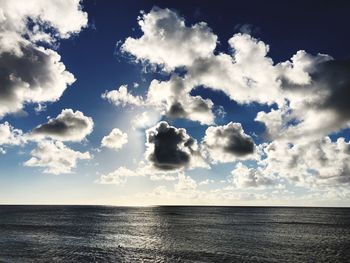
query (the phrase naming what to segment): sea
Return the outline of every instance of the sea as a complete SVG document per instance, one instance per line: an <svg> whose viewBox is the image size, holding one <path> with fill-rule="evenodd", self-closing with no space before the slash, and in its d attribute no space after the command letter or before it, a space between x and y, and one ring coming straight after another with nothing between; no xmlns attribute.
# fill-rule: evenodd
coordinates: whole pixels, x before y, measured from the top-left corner
<svg viewBox="0 0 350 263"><path fill-rule="evenodd" d="M294 262L350 262L350 208L255 207L182 206L133 207L91 206L0 206L0 262Z"/></svg>

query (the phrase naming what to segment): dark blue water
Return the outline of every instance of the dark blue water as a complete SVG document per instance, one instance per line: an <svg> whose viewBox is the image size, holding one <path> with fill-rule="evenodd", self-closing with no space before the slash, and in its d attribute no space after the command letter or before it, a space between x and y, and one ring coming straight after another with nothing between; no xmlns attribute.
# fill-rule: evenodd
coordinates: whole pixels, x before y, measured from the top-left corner
<svg viewBox="0 0 350 263"><path fill-rule="evenodd" d="M213 207L155 207L135 208L92 206L0 206L0 262L350 262L350 209L332 208Z"/></svg>

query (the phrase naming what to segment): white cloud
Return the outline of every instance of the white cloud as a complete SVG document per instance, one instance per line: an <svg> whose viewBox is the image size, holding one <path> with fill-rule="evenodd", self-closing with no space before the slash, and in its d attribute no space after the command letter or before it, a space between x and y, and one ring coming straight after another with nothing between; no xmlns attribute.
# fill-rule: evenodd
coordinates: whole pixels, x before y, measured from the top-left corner
<svg viewBox="0 0 350 263"><path fill-rule="evenodd" d="M123 52L128 52L140 61L147 61L153 64L162 65L165 70L172 70L177 67L191 65L195 59L208 57L212 54L216 46L217 36L213 34L207 24L203 22L187 27L183 18L169 9L153 8L148 14L142 13L139 19L139 24L143 34L140 38L136 39L131 37L127 38L121 48Z"/></svg>
<svg viewBox="0 0 350 263"><path fill-rule="evenodd" d="M239 162L231 173L230 181L238 188L257 187L275 186L277 183L276 178L270 175L266 175L262 172L261 168L249 168L240 162Z"/></svg>
<svg viewBox="0 0 350 263"><path fill-rule="evenodd" d="M311 141L299 141L294 144L288 143L284 141L276 141L269 144L263 148L265 157L260 162L261 171L266 175L276 175L300 186L308 187L316 187L349 185L350 181L350 143L341 138L334 142L328 137Z"/></svg>
<svg viewBox="0 0 350 263"><path fill-rule="evenodd" d="M144 33L142 37L138 39L128 38L121 49L133 55L139 60L165 67L169 72L177 67L184 66L188 72L183 78L173 74L169 81L152 81L148 93L148 102L158 105L163 114L176 118L186 118L191 120L198 121L202 124L214 124L214 116L212 110L213 104L211 100L205 100L198 96L191 96L189 92L198 86L203 86L225 92L230 98L240 103L257 102L271 104L276 103L283 104L284 100L280 92L278 78L278 70L273 65L272 59L266 56L270 46L246 34L237 33L228 41L233 50L233 55L221 53L215 56L213 52L216 46L217 38L206 25L201 34L194 34L194 27L185 26L184 20L171 10L155 8L147 14L143 14L139 22L141 29ZM193 44L192 36L199 40L201 44ZM181 38L188 33L185 39Z"/></svg>
<svg viewBox="0 0 350 263"><path fill-rule="evenodd" d="M149 105L155 105L162 114L174 119L179 118L185 118L193 121L197 121L203 124L213 124L215 116L212 111L213 103L210 99L204 99L199 96L192 96L189 94L192 87L187 87L184 79L173 74L169 81L163 81L153 80L150 85L147 95L147 101Z"/></svg>
<svg viewBox="0 0 350 263"><path fill-rule="evenodd" d="M194 45L192 41L193 27L186 26L183 19L174 12L168 9L157 9L152 10L147 14L143 14L139 22L144 35L139 39L128 38L121 49L133 55L139 60L164 67L169 71L183 65L187 71L183 78L173 74L169 81L152 81L148 93L148 101L159 106L163 114L176 118L186 118L191 120L198 121L202 124L214 124L214 116L212 110L213 104L211 100L205 100L198 96L191 96L190 92L198 86L203 86L224 92L232 99L240 103L246 103L255 102L271 104L276 103L283 104L284 99L280 91L280 84L278 80L279 72L274 66L271 58L266 56L270 46L246 34L237 33L229 41L233 54L220 53L215 56L213 52L216 46L217 36L206 26L203 34L196 35L196 39L200 40L201 44ZM192 32L189 37L182 39L184 32ZM201 50L201 52L189 51L192 49ZM189 54L190 59L185 58Z"/></svg>
<svg viewBox="0 0 350 263"><path fill-rule="evenodd" d="M203 140L203 144L211 159L215 162L232 162L238 159L250 159L254 158L255 146L253 139L249 135L245 134L243 129L240 123L235 123L231 122L223 126L212 126L208 127L205 133Z"/></svg>
<svg viewBox="0 0 350 263"><path fill-rule="evenodd" d="M194 34L194 27L186 26L183 18L171 10L157 8L141 16L139 22L143 35L138 39L128 38L122 47L123 51L133 54L138 60L163 67L173 74L169 81L159 81L155 80L151 83L148 93L148 99L160 108L163 114L177 118L185 118L197 121L203 124L213 124L212 101L205 101L199 97L189 96L190 92L198 86L202 86L216 90L222 91L233 100L241 104L248 104L254 102L271 105L276 103L278 108L269 113L261 113L257 116L257 120L265 123L271 136L276 135L293 138L303 137L320 138L330 133L350 126L350 108L345 98L349 96L347 88L350 82L349 73L349 60L334 60L328 55L320 54L313 56L302 50L298 51L290 60L276 64L268 55L270 46L246 33L238 33L232 36L228 42L233 52L213 54L218 39L207 26L200 30L198 34ZM182 77L176 75L173 70L180 66L184 67L186 71ZM193 109L197 103L207 107L205 111L197 111ZM194 35L206 45L194 45L192 37ZM203 51L203 53L189 49L189 47ZM270 123L272 117L274 122L271 128ZM190 35L183 38L186 33Z"/></svg>
<svg viewBox="0 0 350 263"><path fill-rule="evenodd" d="M26 103L40 103L57 101L63 93L66 88L75 81L74 76L66 70L64 65L60 60L58 53L52 50L34 46L35 45L26 43L20 46L21 55L6 52L0 53L0 66L2 73L0 76L0 118L9 113L13 113L21 110Z"/></svg>
<svg viewBox="0 0 350 263"><path fill-rule="evenodd" d="M78 33L87 23L87 14L81 11L81 7L79 1L75 0L69 0L61 1L29 0L24 3L20 1L2 0L0 8L0 21L1 25L0 32L0 67L1 71L0 80L0 118L7 114L21 111L25 104L34 103L38 103L53 102L58 100L66 88L75 81L74 76L69 72L65 68L58 53L50 49L39 46L38 42L47 42L51 44L61 38L67 38L73 34ZM34 24L29 27L29 20Z"/></svg>
<svg viewBox="0 0 350 263"><path fill-rule="evenodd" d="M188 67L188 72L186 76L187 81L194 87L201 85L212 89L222 91L233 100L241 104L255 102L272 105L274 103L283 104L284 100L280 90L280 84L278 80L278 70L274 67L272 59L266 56L270 46L246 34L237 33L229 41L233 54L220 53L217 55L213 55L205 59L197 59L192 65Z"/></svg>
<svg viewBox="0 0 350 263"><path fill-rule="evenodd" d="M350 127L350 108L346 99L349 94L348 88L350 83L350 60L334 60L329 55L319 54L313 56L303 51L298 51L290 60L279 64L275 66L279 71L281 82L281 89L285 98L287 99L287 103L276 110L258 113L256 120L263 122L272 137L289 141L302 140L311 140L320 139L329 134L344 128Z"/></svg>
<svg viewBox="0 0 350 263"><path fill-rule="evenodd" d="M280 131L282 131L287 127L287 123L293 118L287 118L286 115L288 115L288 107L282 107L284 108L276 109L271 109L271 111L267 113L262 111L257 113L255 120L261 122L265 124L267 133L271 138L275 138L279 136L284 133Z"/></svg>
<svg viewBox="0 0 350 263"><path fill-rule="evenodd" d="M89 152L83 152L75 151L69 148L59 141L41 141L35 149L31 151L31 158L23 164L26 166L33 167L42 167L44 173L55 174L61 174L72 173L72 171L76 166L78 160L86 160L92 158Z"/></svg>
<svg viewBox="0 0 350 263"><path fill-rule="evenodd" d="M121 129L114 128L108 135L104 136L101 142L101 146L103 147L110 148L116 150L118 150L122 148L124 144L126 144L128 141L128 135L120 130Z"/></svg>
<svg viewBox="0 0 350 263"><path fill-rule="evenodd" d="M56 140L67 141L79 141L83 140L86 136L92 132L94 123L91 117L86 117L83 113L79 111L75 111L75 112L71 109L63 109L61 113L55 118L51 118L47 123L40 125L32 130L29 136L33 139L51 138Z"/></svg>
<svg viewBox="0 0 350 263"><path fill-rule="evenodd" d="M122 85L116 90L106 91L106 92L102 94L102 98L109 101L109 102L115 104L113 105L119 106L119 105L124 107L128 105L137 106L142 106L144 102L141 96L135 96L129 93L128 90L127 85Z"/></svg>
<svg viewBox="0 0 350 263"><path fill-rule="evenodd" d="M214 124L214 115L212 111L213 103L210 99L203 99L199 96L192 96L188 93L192 90L185 86L186 85L185 80L173 74L169 81L163 81L153 80L150 85L147 94L147 99L145 99L140 96L133 96L128 90L126 85L121 85L118 90L107 91L102 94L102 98L117 106L121 106L124 107L128 105L146 108L149 111L157 111L161 114L174 119L177 118L184 118L199 122L202 124ZM149 116L144 115L139 117L147 118Z"/></svg>
<svg viewBox="0 0 350 263"><path fill-rule="evenodd" d="M5 123L0 123L0 146L20 145L24 145L26 141L26 139L21 129L16 129L7 122L3 122ZM5 151L2 147L2 152L5 153Z"/></svg>
<svg viewBox="0 0 350 263"><path fill-rule="evenodd" d="M40 40L50 38L67 38L74 34L79 33L82 28L86 26L88 21L87 14L81 10L80 0L53 0L49 1L43 0L26 0L25 3L17 1L7 0L1 0L0 13L1 13L0 20L2 24L2 30L6 31L15 32L20 35L28 34L28 30L32 38ZM29 18L34 22L34 26L32 30L29 29L27 24ZM55 29L50 33L45 30L49 28Z"/></svg>

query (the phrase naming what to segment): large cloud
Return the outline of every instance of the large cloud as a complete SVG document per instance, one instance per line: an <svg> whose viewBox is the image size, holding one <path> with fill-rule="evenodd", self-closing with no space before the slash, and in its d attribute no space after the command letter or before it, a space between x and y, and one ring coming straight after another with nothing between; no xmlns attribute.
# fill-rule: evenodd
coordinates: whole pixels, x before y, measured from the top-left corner
<svg viewBox="0 0 350 263"><path fill-rule="evenodd" d="M0 53L0 117L6 114L18 111L22 109L25 103L33 102L40 103L58 100L68 85L72 84L75 80L72 74L65 70L65 66L60 61L60 57L55 51L34 46L33 44L23 44L20 49L22 53L19 55L7 52Z"/></svg>
<svg viewBox="0 0 350 263"><path fill-rule="evenodd" d="M218 37L206 26L201 34L195 34L194 27L185 26L184 19L179 17L175 12L168 9L161 9L157 8L142 16L139 23L144 35L138 39L128 38L122 46L122 50L135 56L138 60L145 61L165 67L169 72L177 67L185 67L187 73L185 77L187 84L191 89L201 85L211 88L224 91L232 99L241 103L258 102L272 104L276 102L283 103L283 99L280 94L278 76L279 71L274 67L272 59L267 56L269 46L247 34L237 33L228 41L233 53L228 54L222 53L214 54ZM193 39L200 42L194 45Z"/></svg>
<svg viewBox="0 0 350 263"><path fill-rule="evenodd" d="M140 38L136 39L131 37L127 38L122 46L122 50L131 54L138 60L145 61L163 66L165 70L172 70L177 67L192 65L194 59L199 58L204 58L210 56L213 52L216 46L217 36L213 34L207 24L202 22L189 27L186 26L184 19L171 10L167 9L154 8L147 14L142 14L139 20L139 24L143 34Z"/></svg>
<svg viewBox="0 0 350 263"><path fill-rule="evenodd" d="M2 0L0 7L0 84L0 118L7 114L19 111L28 103L41 103L57 101L67 87L75 81L74 76L66 70L64 65L60 60L60 56L53 50L39 46L38 43L46 42L51 44L61 38L67 38L71 35L79 32L87 23L87 14L81 11L81 7L79 1L73 0L57 1L33 0L29 0L24 3L16 1Z"/></svg>
<svg viewBox="0 0 350 263"><path fill-rule="evenodd" d="M158 123L155 127L151 128L146 131L147 140L146 144L147 148L146 153L146 157L156 169L165 170L175 170L187 167L207 167L202 158L196 140L188 135L185 129L171 126L166 122L163 121Z"/></svg>
<svg viewBox="0 0 350 263"><path fill-rule="evenodd" d="M104 136L101 142L101 146L104 147L113 149L118 150L122 148L124 144L125 144L128 142L128 138L127 134L121 131L120 129L114 128L108 135Z"/></svg>
<svg viewBox="0 0 350 263"><path fill-rule="evenodd" d="M37 126L39 127L34 128L30 135L33 138L50 138L63 141L79 141L83 140L86 136L92 132L93 128L93 122L92 118L85 116L82 112L78 111L74 111L71 109L65 109L55 118L50 119L47 123Z"/></svg>
<svg viewBox="0 0 350 263"><path fill-rule="evenodd" d="M333 60L330 56L320 54L313 56L303 51L299 51L293 56L291 60L277 65L281 73L280 76L282 83L283 93L288 100L287 104L277 110L272 110L269 112L262 112L258 113L256 120L263 122L266 126L272 138L282 138L288 140L321 138L326 135L338 130L349 127L350 121L350 108L346 100L348 94L350 89L350 64L349 60Z"/></svg>
<svg viewBox="0 0 350 263"><path fill-rule="evenodd" d="M206 101L198 97L190 97L190 92L198 86L202 86L216 90L222 91L235 101L242 104L248 104L254 102L271 105L276 104L278 108L267 112L258 113L256 120L265 123L268 131L272 138L283 136L292 139L303 137L308 139L321 138L330 133L349 126L350 120L349 107L346 99L349 92L349 60L334 60L329 55L319 54L314 56L302 50L297 52L290 60L276 64L268 55L270 47L262 41L255 38L246 33L238 33L232 36L228 41L232 51L228 53L214 53L217 38L206 26L204 32L196 35L205 45L193 45L192 37L195 31L193 27L187 26L182 18L170 9L152 9L149 14L143 14L139 21L143 34L139 39L128 38L121 49L135 56L138 60L145 61L163 67L173 74L168 82L154 80L151 84L148 97L152 98L152 93L162 92L162 100L153 95L155 101L163 107L163 113L169 116L198 120L203 124L208 124L213 120L210 116L212 107L210 101ZM181 77L173 70L177 67L184 67L184 73ZM189 51L188 47L204 52ZM187 31L190 37L182 38ZM198 105L202 112L194 110ZM187 54L191 54L191 59L187 59ZM186 54L181 56L177 54Z"/></svg>
<svg viewBox="0 0 350 263"><path fill-rule="evenodd" d="M24 163L25 166L34 167L42 167L44 173L59 174L72 173L73 168L75 168L78 160L82 160L91 159L91 155L87 152L83 152L75 151L69 148L59 141L42 141L38 143L38 146L31 153L32 157Z"/></svg>
<svg viewBox="0 0 350 263"><path fill-rule="evenodd" d="M80 0L54 0L50 1L42 0L26 0L25 3L17 1L7 0L1 0L0 4L1 15L0 19L2 31L8 31L15 32L20 35L24 35L28 34L34 40L45 40L58 37L63 38L68 38L72 34L79 33L82 27L87 26L87 13L81 11ZM29 29L28 24L29 20L34 24L31 30Z"/></svg>
<svg viewBox="0 0 350 263"><path fill-rule="evenodd" d="M123 51L132 54L139 60L165 67L166 70L171 71L178 67L184 66L187 73L182 77L173 74L169 82L154 80L150 86L148 97L152 97L152 93L162 92L163 96L154 96L163 107L163 112L171 117L186 118L199 121L203 124L213 124L212 103L209 99L205 100L198 96L194 97L188 94L198 86L202 86L225 92L232 99L240 103L256 102L271 104L276 103L283 104L283 98L280 93L278 78L278 71L273 65L272 59L266 56L270 46L246 34L236 34L228 41L234 53L230 54L220 53L216 55L213 52L216 46L217 38L208 27L202 28L203 33L196 33L195 26L191 27L186 26L183 19L178 16L173 10L156 8L151 10L149 14L144 14L140 20L140 25L144 35L138 39L128 38L122 47ZM200 42L200 44L193 44L192 37Z"/></svg>
<svg viewBox="0 0 350 263"><path fill-rule="evenodd" d="M222 126L212 126L207 128L205 135L203 139L203 143L205 147L209 153L211 158L216 162L231 162L240 159L253 158L253 154L255 150L255 145L253 139L249 135L245 134L243 129L240 123L235 123L231 122L226 125Z"/></svg>
<svg viewBox="0 0 350 263"><path fill-rule="evenodd" d="M205 100L198 96L191 96L190 92L198 86L202 86L225 92L230 98L240 103L257 102L271 104L276 103L283 104L284 100L281 94L278 78L278 70L274 67L272 59L266 56L270 46L246 34L236 34L228 41L233 50L232 54L221 53L214 55L217 37L206 26L205 33L196 35L196 39L200 40L202 44L206 43L206 48L201 44L196 45L192 44L193 27L187 27L184 22L176 13L168 9L160 9L156 8L141 17L140 25L144 35L139 39L128 38L121 49L133 55L139 60L162 66L169 71L181 66L185 67L186 72L183 78L174 73L168 82L154 80L151 84L148 93L148 98L162 106L163 113L174 118L185 118L201 122L203 124L213 124L214 116L212 112L213 103L210 99ZM191 37L181 38L185 32L191 32ZM186 54L191 54L191 59L186 59ZM195 52L191 49L202 50L201 52ZM158 43L166 43L164 47ZM163 96L157 96L160 92Z"/></svg>

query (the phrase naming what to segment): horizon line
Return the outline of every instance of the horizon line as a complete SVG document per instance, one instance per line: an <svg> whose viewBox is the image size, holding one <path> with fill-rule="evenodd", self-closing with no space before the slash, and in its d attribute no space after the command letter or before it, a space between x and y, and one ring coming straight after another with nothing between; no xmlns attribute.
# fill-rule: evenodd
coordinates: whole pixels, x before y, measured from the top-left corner
<svg viewBox="0 0 350 263"><path fill-rule="evenodd" d="M242 208L247 207L247 208L251 207L252 208L345 208L350 209L350 206L312 206L304 205L306 206L298 205L243 205L204 205L206 204L197 205L193 204L193 205L176 204L158 205L113 205L91 204L1 204L0 202L0 207L3 206L82 206L89 207L87 206L94 207L92 206L99 207L128 207L132 208L151 207L155 207L153 208L160 207L230 207L235 208L233 207Z"/></svg>

